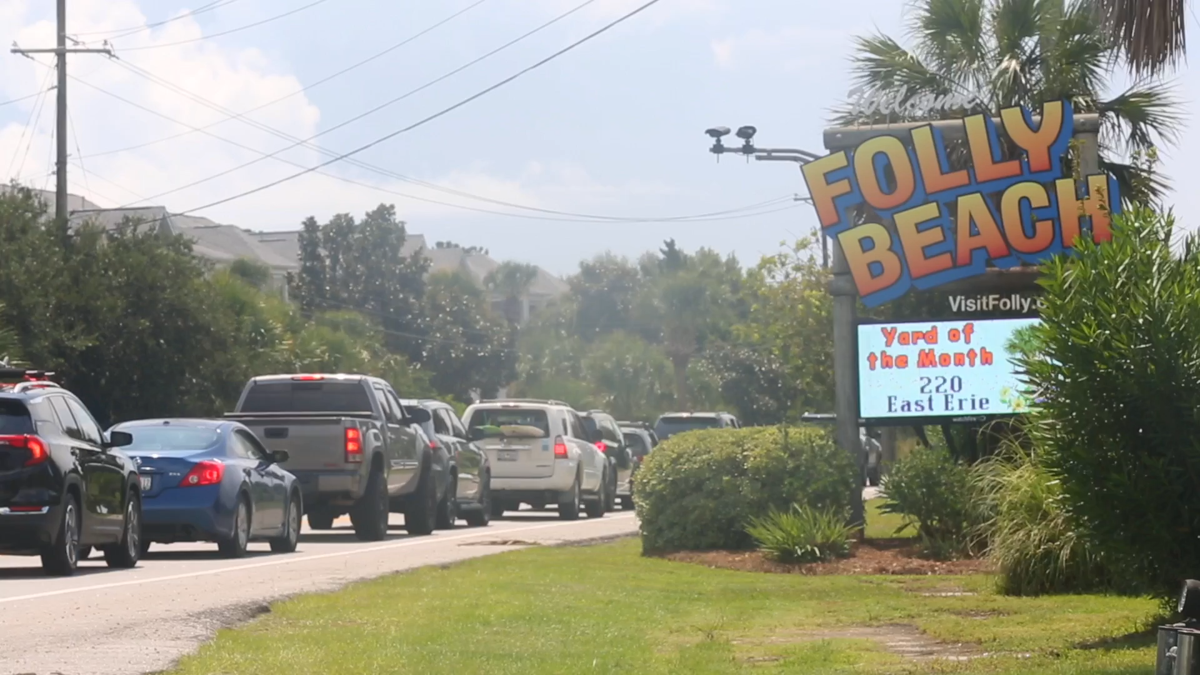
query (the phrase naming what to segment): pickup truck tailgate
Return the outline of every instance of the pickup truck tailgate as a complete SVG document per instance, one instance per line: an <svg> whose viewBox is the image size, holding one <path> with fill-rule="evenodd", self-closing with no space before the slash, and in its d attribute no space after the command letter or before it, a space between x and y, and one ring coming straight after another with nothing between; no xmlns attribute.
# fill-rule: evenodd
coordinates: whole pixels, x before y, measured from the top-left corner
<svg viewBox="0 0 1200 675"><path fill-rule="evenodd" d="M289 454L289 460L281 466L292 472L340 470L357 468L358 464L348 464L345 460L345 430L349 427L359 427L355 421L340 417L308 417L303 418L245 419L238 420L250 429L269 450L286 450Z"/></svg>

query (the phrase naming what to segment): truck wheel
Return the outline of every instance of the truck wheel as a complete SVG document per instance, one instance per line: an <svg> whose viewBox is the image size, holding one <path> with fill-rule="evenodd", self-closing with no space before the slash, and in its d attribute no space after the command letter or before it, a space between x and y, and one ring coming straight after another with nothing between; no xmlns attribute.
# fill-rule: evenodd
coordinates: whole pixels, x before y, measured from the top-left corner
<svg viewBox="0 0 1200 675"><path fill-rule="evenodd" d="M493 499L488 508L489 508L492 518L499 518L503 516L508 507L503 501Z"/></svg>
<svg viewBox="0 0 1200 675"><path fill-rule="evenodd" d="M78 502L72 493L68 493L64 499L58 535L52 544L41 552L42 565L47 574L53 576L72 576L77 568L79 552L80 524L80 516Z"/></svg>
<svg viewBox="0 0 1200 675"><path fill-rule="evenodd" d="M598 493L594 501L588 501L584 503L584 509L589 519L598 518L602 518L606 512L606 506L608 502L609 483L607 473L601 482Z"/></svg>
<svg viewBox="0 0 1200 675"><path fill-rule="evenodd" d="M483 527L489 525L494 507L491 500L490 477L488 474L484 474L483 483L479 500L479 509L468 512L465 516L466 521L470 527Z"/></svg>
<svg viewBox="0 0 1200 675"><path fill-rule="evenodd" d="M438 506L432 471L426 470L421 475L416 493L412 495L410 504L405 513L405 528L411 535L431 535L436 526L436 519Z"/></svg>
<svg viewBox="0 0 1200 675"><path fill-rule="evenodd" d="M372 470L365 492L351 513L351 521L357 538L362 541L382 541L387 536L390 505L385 476L381 470Z"/></svg>
<svg viewBox="0 0 1200 675"><path fill-rule="evenodd" d="M136 567L141 557L141 538L142 534L141 505L136 491L131 491L129 495L121 539L117 544L103 549L105 560L109 567L124 569Z"/></svg>
<svg viewBox="0 0 1200 675"><path fill-rule="evenodd" d="M635 506L632 496L626 496L621 498L621 507L623 511L627 511L634 510Z"/></svg>
<svg viewBox="0 0 1200 675"><path fill-rule="evenodd" d="M577 520L579 517L579 513L581 505L581 489L579 476L577 476L571 489L560 498L558 509L560 519L565 520Z"/></svg>
<svg viewBox="0 0 1200 675"><path fill-rule="evenodd" d="M438 505L437 512L436 525L438 529L451 529L455 527L458 516L457 493L457 475L451 475L444 494Z"/></svg>
<svg viewBox="0 0 1200 675"><path fill-rule="evenodd" d="M322 511L313 510L307 516L309 527L314 530L329 530L333 528L334 516L330 513Z"/></svg>
<svg viewBox="0 0 1200 675"><path fill-rule="evenodd" d="M608 484L605 489L604 508L605 513L616 511L616 494L617 490L616 477L617 473L614 467L610 472L611 477Z"/></svg>

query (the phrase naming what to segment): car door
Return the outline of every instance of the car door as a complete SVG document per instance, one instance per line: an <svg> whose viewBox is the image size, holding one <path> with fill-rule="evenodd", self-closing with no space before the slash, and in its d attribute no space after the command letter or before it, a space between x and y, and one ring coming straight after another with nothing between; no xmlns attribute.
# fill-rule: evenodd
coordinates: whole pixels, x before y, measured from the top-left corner
<svg viewBox="0 0 1200 675"><path fill-rule="evenodd" d="M473 499L477 494L479 482L480 457L472 453L468 442L465 438L465 431L452 410L447 407L437 407L435 416L440 419L446 430L443 436L444 441L453 449L451 455L458 469L457 499Z"/></svg>
<svg viewBox="0 0 1200 675"><path fill-rule="evenodd" d="M587 429L578 413L569 410L567 417L572 440L579 450L584 475L582 488L592 493L599 489L603 474L604 465L607 461L605 455L598 450L590 439Z"/></svg>
<svg viewBox="0 0 1200 675"><path fill-rule="evenodd" d="M404 458L400 455L403 451L404 439L403 426L401 422L403 414L401 406L393 405L388 398L386 389L380 384L376 383L372 385L372 390L383 416L381 431L384 437L384 458L388 468L388 490L390 494L396 494L407 482L409 475L404 472Z"/></svg>
<svg viewBox="0 0 1200 675"><path fill-rule="evenodd" d="M267 460L268 453L251 433L235 428L229 439L231 453L239 460L240 465L249 481L253 505L252 530L255 535L273 535L279 532L283 525L286 497L283 475L277 466Z"/></svg>
<svg viewBox="0 0 1200 675"><path fill-rule="evenodd" d="M56 396L57 401L52 403L69 437L77 443L71 447L78 459L84 482L82 493L84 503L81 507L85 517L91 519L92 532L104 540L110 540L119 535L123 528L125 491L125 476L118 456L103 448L103 432L84 406L71 396ZM63 419L64 409L72 422Z"/></svg>
<svg viewBox="0 0 1200 675"><path fill-rule="evenodd" d="M401 423L396 425L396 429L388 431L395 434L396 438L393 447L389 449L392 470L396 475L395 484L402 488L408 485L417 474L420 467L420 456L418 452L418 440L416 432ZM383 389L384 397L388 405L398 422L406 417L404 407L400 402L398 397L391 387L385 385Z"/></svg>
<svg viewBox="0 0 1200 675"><path fill-rule="evenodd" d="M612 461L617 473L616 481L619 485L627 482L632 469L632 460L628 444L615 420L607 416L600 421L600 426L606 445L611 449L607 454Z"/></svg>

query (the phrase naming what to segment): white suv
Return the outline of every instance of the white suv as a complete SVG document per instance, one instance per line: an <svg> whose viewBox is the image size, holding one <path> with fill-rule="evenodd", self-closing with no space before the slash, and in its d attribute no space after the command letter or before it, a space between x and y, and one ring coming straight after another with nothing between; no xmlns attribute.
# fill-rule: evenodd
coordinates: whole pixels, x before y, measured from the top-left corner
<svg viewBox="0 0 1200 675"><path fill-rule="evenodd" d="M522 502L534 505L557 503L560 519L577 520L582 505L590 519L605 515L610 480L608 459L588 438L588 434L579 414L569 405L560 401L524 399L484 400L469 407L462 418L470 437L487 454L492 470L492 515L499 518L505 510L517 510Z"/></svg>

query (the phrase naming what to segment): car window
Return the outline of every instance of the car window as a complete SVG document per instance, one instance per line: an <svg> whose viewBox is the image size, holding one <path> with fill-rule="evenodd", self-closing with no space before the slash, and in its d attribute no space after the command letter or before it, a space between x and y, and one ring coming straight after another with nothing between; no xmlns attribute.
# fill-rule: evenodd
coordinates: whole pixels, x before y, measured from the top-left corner
<svg viewBox="0 0 1200 675"><path fill-rule="evenodd" d="M220 442L220 434L217 429L210 427L167 425L160 425L150 426L143 425L133 426L117 425L112 429L129 432L134 442L121 449L126 452L174 455L189 455L212 448Z"/></svg>
<svg viewBox="0 0 1200 675"><path fill-rule="evenodd" d="M449 436L453 435L450 426L449 421L443 409L435 409L433 412L433 417L434 431L436 434Z"/></svg>
<svg viewBox="0 0 1200 675"><path fill-rule="evenodd" d="M643 457L649 454L651 449L648 445L646 437L642 434L634 432L624 433L625 441L630 451L634 457Z"/></svg>
<svg viewBox="0 0 1200 675"><path fill-rule="evenodd" d="M20 401L0 401L0 435L17 434L29 434L34 433L33 419L30 411Z"/></svg>
<svg viewBox="0 0 1200 675"><path fill-rule="evenodd" d="M384 392L390 407L394 410L398 420L402 420L405 416L405 408L393 391L385 389Z"/></svg>
<svg viewBox="0 0 1200 675"><path fill-rule="evenodd" d="M66 397L65 401L72 413L82 434L83 439L98 446L103 445L103 433L98 425L87 411L82 404L72 399Z"/></svg>
<svg viewBox="0 0 1200 675"><path fill-rule="evenodd" d="M462 439L467 439L467 433L463 424L454 411L444 409L450 423L452 436Z"/></svg>
<svg viewBox="0 0 1200 675"><path fill-rule="evenodd" d="M69 408L67 407L65 398L61 396L54 396L49 399L53 410L58 419L60 427L68 437L78 440L84 440L83 435L78 426Z"/></svg>
<svg viewBox="0 0 1200 675"><path fill-rule="evenodd" d="M242 430L236 430L232 437L232 446L237 454L245 458L261 461L266 458L266 454L258 445L257 440Z"/></svg>
<svg viewBox="0 0 1200 675"><path fill-rule="evenodd" d="M613 420L609 419L604 421L602 428L604 432L604 436L606 440L619 445L623 443L623 436L619 428Z"/></svg>
<svg viewBox="0 0 1200 675"><path fill-rule="evenodd" d="M572 411L569 415L571 427L571 437L581 440L591 440L586 426L581 417L576 413Z"/></svg>
<svg viewBox="0 0 1200 675"><path fill-rule="evenodd" d="M498 427L515 427L514 431L519 431L521 436L546 438L550 436L550 425L546 411L542 409L522 408L479 408L472 411L468 423L471 429L491 426Z"/></svg>
<svg viewBox="0 0 1200 675"><path fill-rule="evenodd" d="M372 389L380 408L384 415L387 422L391 424L399 423L400 419L403 417L402 408L392 402L387 395L386 391L380 385L375 385Z"/></svg>
<svg viewBox="0 0 1200 675"><path fill-rule="evenodd" d="M238 412L250 413L295 412L368 413L373 411L367 390L362 381L306 381L265 382L252 385Z"/></svg>

